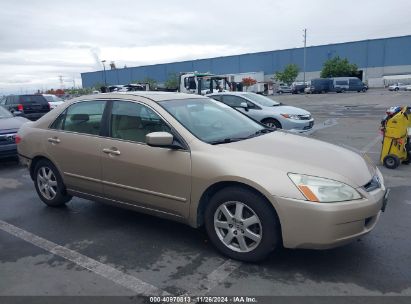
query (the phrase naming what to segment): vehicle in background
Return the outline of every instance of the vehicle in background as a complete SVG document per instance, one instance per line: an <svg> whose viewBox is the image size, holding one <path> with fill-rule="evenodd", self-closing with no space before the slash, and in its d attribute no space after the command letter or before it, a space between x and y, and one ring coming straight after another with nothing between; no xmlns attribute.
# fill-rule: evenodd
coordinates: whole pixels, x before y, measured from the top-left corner
<svg viewBox="0 0 411 304"><path fill-rule="evenodd" d="M334 91L338 93L343 93L349 91L366 92L368 88L359 78L355 77L334 77L336 78L331 78L332 82L333 90Z"/></svg>
<svg viewBox="0 0 411 304"><path fill-rule="evenodd" d="M396 83L392 85L391 85L388 87L389 91L396 91L403 90L407 90L407 85L402 83Z"/></svg>
<svg viewBox="0 0 411 304"><path fill-rule="evenodd" d="M253 262L263 260L273 251L282 247L295 248L326 249L343 245L359 238L373 230L387 204L388 195L381 172L361 155L342 147L310 138L268 128L224 104L202 96L160 92L132 92L123 94L102 94L84 97L65 102L60 111L52 111L36 122L24 124L17 134L20 162L29 168L29 174L40 199L47 205L53 207L64 207L74 196L139 211L184 223L196 228L204 227L211 242L224 254L230 258ZM32 216L52 216L41 212ZM158 231L156 223L151 224Z"/></svg>
<svg viewBox="0 0 411 304"><path fill-rule="evenodd" d="M310 86L309 93L316 94L327 93L331 91L333 82L332 79L326 78L315 78L317 79L312 79L310 82Z"/></svg>
<svg viewBox="0 0 411 304"><path fill-rule="evenodd" d="M311 115L311 113L303 109L290 106L286 106L267 97L258 94L247 92L223 92L207 95L207 96L223 103L240 111L255 120L264 124L269 127L281 128L292 132L303 133L311 130L314 124L314 120Z"/></svg>
<svg viewBox="0 0 411 304"><path fill-rule="evenodd" d="M292 93L293 94L297 94L306 92L305 91L306 86L307 88L307 83L301 82L295 82L291 85Z"/></svg>
<svg viewBox="0 0 411 304"><path fill-rule="evenodd" d="M280 85L277 90L276 92L279 94L288 93L292 93L292 88L290 86L284 85Z"/></svg>
<svg viewBox="0 0 411 304"><path fill-rule="evenodd" d="M64 100L57 96L52 94L42 94L48 102L51 110L64 103Z"/></svg>
<svg viewBox="0 0 411 304"><path fill-rule="evenodd" d="M13 114L15 111L21 112L21 116L31 120L36 120L41 117L45 114L50 111L50 106L48 102L44 96L40 95L11 95L5 97L0 101L0 105L1 105Z"/></svg>
<svg viewBox="0 0 411 304"><path fill-rule="evenodd" d="M16 135L19 129L24 123L30 121L25 118L20 116L22 112L16 111L13 114L0 105L0 158L4 158L8 157L17 156Z"/></svg>
<svg viewBox="0 0 411 304"><path fill-rule="evenodd" d="M407 85L405 90L407 91L411 91L411 85Z"/></svg>
<svg viewBox="0 0 411 304"><path fill-rule="evenodd" d="M184 93L203 95L209 94L214 92L223 91L230 91L230 88L228 84L227 77L218 76L213 74L208 73L190 72L185 73L181 73L179 76L179 87L177 88L179 92Z"/></svg>

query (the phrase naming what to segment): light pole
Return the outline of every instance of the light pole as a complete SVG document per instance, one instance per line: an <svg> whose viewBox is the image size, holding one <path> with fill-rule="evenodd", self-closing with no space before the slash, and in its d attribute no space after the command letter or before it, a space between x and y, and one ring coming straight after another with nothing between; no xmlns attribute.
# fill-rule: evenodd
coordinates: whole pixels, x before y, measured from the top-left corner
<svg viewBox="0 0 411 304"><path fill-rule="evenodd" d="M307 29L305 29L303 30L304 34L303 36L304 38L304 53L303 51L304 55L302 56L304 56L303 71L303 76L304 86L306 82L306 49L307 33Z"/></svg>
<svg viewBox="0 0 411 304"><path fill-rule="evenodd" d="M107 87L106 72L105 64L106 60L103 60L101 61L103 65L104 75L104 81L105 87Z"/></svg>

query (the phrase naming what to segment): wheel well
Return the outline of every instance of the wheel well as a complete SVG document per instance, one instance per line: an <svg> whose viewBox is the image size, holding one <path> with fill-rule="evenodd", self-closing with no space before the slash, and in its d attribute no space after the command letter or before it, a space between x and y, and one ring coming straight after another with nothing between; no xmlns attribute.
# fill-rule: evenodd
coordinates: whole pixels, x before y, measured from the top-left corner
<svg viewBox="0 0 411 304"><path fill-rule="evenodd" d="M263 122L270 120L276 121L279 125L281 129L282 127L282 126L281 122L276 119L271 117L268 117L263 119L262 118L261 123L265 123Z"/></svg>
<svg viewBox="0 0 411 304"><path fill-rule="evenodd" d="M40 160L45 160L50 161L49 159L43 156L38 156L34 157L31 161L31 162L29 170L31 179L34 180L34 170L37 164Z"/></svg>
<svg viewBox="0 0 411 304"><path fill-rule="evenodd" d="M266 197L261 192L250 186L243 183L237 182L228 181L224 182L219 182L214 184L207 188L205 192L202 194L197 210L197 227L204 226L204 215L207 204L213 195L219 191L223 189L231 186L235 186L243 188L255 193L263 199L266 203L270 205L274 212L277 214L275 209Z"/></svg>

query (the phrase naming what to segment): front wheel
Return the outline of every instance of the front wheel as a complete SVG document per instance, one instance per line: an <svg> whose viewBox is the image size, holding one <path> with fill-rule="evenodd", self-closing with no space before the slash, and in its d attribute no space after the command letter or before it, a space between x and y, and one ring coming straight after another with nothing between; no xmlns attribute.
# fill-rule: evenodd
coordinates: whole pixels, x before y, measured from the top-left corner
<svg viewBox="0 0 411 304"><path fill-rule="evenodd" d="M46 160L41 160L36 164L34 172L34 181L36 190L40 198L45 204L49 206L56 207L64 206L72 197L66 193L64 184L60 175L57 169L50 161Z"/></svg>
<svg viewBox="0 0 411 304"><path fill-rule="evenodd" d="M210 201L206 209L205 216L205 224L207 233L210 239L220 252L231 258L244 261L253 262L259 261L267 257L272 251L280 246L281 242L281 229L277 215L271 205L256 193L240 187L230 187L222 190L215 194Z"/></svg>
<svg viewBox="0 0 411 304"><path fill-rule="evenodd" d="M282 127L281 123L275 119L269 118L262 120L262 122L263 124L270 128L274 128L281 129Z"/></svg>

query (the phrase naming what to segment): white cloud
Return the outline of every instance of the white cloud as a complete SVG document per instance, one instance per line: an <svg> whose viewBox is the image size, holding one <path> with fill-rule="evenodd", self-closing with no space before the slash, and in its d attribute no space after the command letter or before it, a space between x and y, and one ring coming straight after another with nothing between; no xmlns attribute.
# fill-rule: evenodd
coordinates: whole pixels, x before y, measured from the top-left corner
<svg viewBox="0 0 411 304"><path fill-rule="evenodd" d="M411 2L407 0L397 0L394 6L382 0L355 1L345 0L343 10L340 2L324 0L311 1L295 0L222 1L216 0L200 1L169 1L83 0L60 1L56 0L20 0L16 1L3 1L0 16L0 93L23 89L31 90L59 86L58 74L69 82L74 78L79 84L80 73L100 69L100 60L115 61L118 67L148 64L269 50L298 47L302 45L302 28L308 28L308 44L313 45L410 34L411 22L408 15L411 10Z"/></svg>

